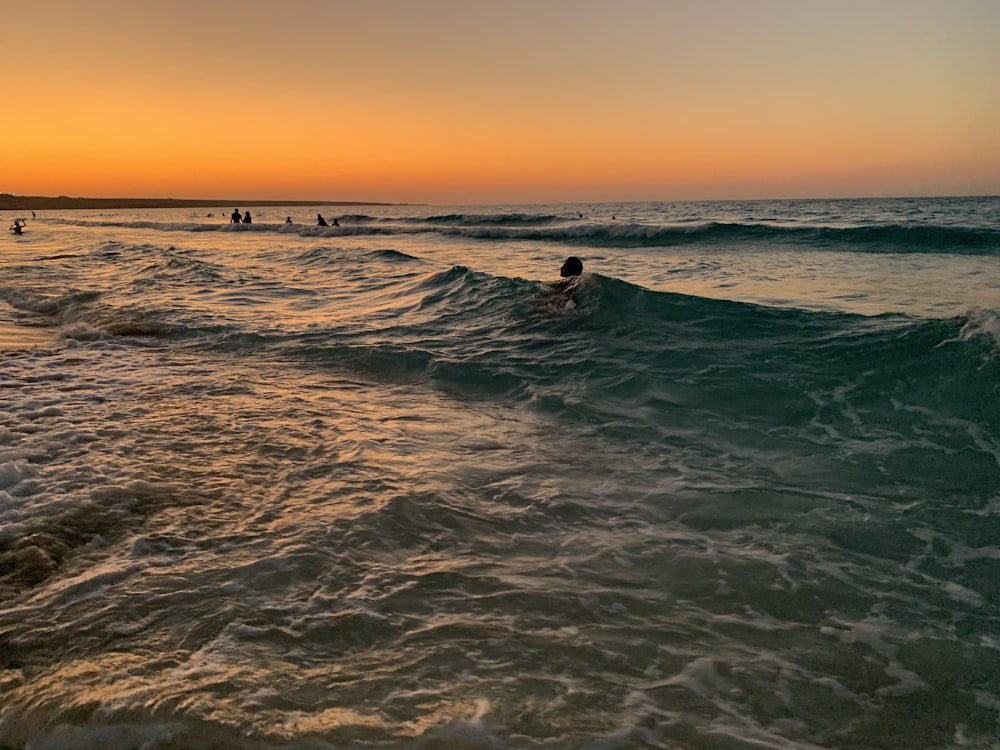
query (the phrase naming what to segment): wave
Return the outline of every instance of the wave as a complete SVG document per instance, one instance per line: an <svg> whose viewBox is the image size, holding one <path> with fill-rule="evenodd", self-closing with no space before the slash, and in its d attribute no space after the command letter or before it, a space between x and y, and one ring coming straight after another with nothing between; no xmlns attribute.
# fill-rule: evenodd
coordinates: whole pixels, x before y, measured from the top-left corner
<svg viewBox="0 0 1000 750"><path fill-rule="evenodd" d="M337 372L359 381L433 388L463 399L487 399L597 425L616 425L624 413L635 434L657 433L680 421L697 430L699 419L742 424L759 421L767 433L825 421L835 413L839 433L863 432L867 440L887 426L913 422L912 410L922 411L928 421L966 420L1000 430L1000 402L994 397L1000 373L997 315L980 309L947 319L919 319L897 314L876 316L779 308L658 291L594 274L586 274L569 298L547 284L485 274L457 265L447 270L399 280L402 301L397 315L295 332L206 331L212 345L232 354L288 361Z"/></svg>
<svg viewBox="0 0 1000 750"><path fill-rule="evenodd" d="M87 342L113 341L117 345L127 338L132 345L142 345L144 340L187 340L196 342L208 336L217 336L233 330L233 325L180 319L177 310L170 311L144 305L116 305L106 300L105 292L98 291L72 291L56 296L10 287L0 287L0 299L16 310L29 315L31 325L51 329L66 341ZM147 269L152 276L162 275L157 266ZM169 268L177 264L164 264Z"/></svg>
<svg viewBox="0 0 1000 750"><path fill-rule="evenodd" d="M79 306L93 302L101 296L99 292L89 291L79 291L71 292L55 297L48 296L31 291L12 287L0 287L0 298L18 310L55 318Z"/></svg>
<svg viewBox="0 0 1000 750"><path fill-rule="evenodd" d="M467 226L486 225L535 225L552 223L567 218L551 214L537 214L517 212L496 214L490 213L473 214L467 213L455 213L426 216L409 216L393 218L387 217L376 217L363 214L345 214L337 217L341 224L390 223Z"/></svg>
<svg viewBox="0 0 1000 750"><path fill-rule="evenodd" d="M56 297L0 286L0 298L20 310L43 316L67 339L94 341L123 337L214 348L234 357L268 355L325 369L340 369L364 381L421 383L469 398L503 399L547 412L572 413L583 419L605 420L625 403L661 417L678 404L736 420L771 408L802 415L815 409L814 394L832 392L845 383L862 383L857 393L886 409L884 394L907 382L924 406L947 404L950 412L973 418L977 409L995 425L997 421L989 376L998 380L1000 329L995 311L975 310L947 320L796 310L657 291L599 274L586 274L569 297L542 283L479 272L461 265L428 273L419 257L384 248L346 256L318 247L286 251L292 263L321 268L329 265L337 279L367 279L350 303L333 297L314 300L314 292L241 270L237 276L193 251L105 242L95 252L110 261L134 264L111 293L73 292ZM683 230L670 228L670 236L733 237L780 237L816 231L859 242L886 236L879 229L776 229L762 225L710 224ZM634 226L575 225L531 232L625 232ZM176 288L196 294L201 305L177 304ZM314 316L293 314L303 306L322 306L322 324ZM284 322L265 313L273 303L275 310L292 312ZM396 266L395 272L373 274L372 264ZM491 231L513 232L512 227L494 227Z"/></svg>
<svg viewBox="0 0 1000 750"><path fill-rule="evenodd" d="M345 217L341 226L333 227L283 223L223 224L134 221L62 220L66 224L149 229L170 232L256 232L288 234L304 237L388 236L438 233L478 240L555 242L597 247L667 247L697 245L722 245L733 246L781 243L805 247L861 252L922 253L948 253L990 255L1000 254L1000 230L960 226L891 224L844 227L822 226L778 226L766 223L736 223L714 222L690 225L655 225L626 222L605 222L577 221L554 215L508 214L492 215L448 214L439 216L388 219L359 215Z"/></svg>
<svg viewBox="0 0 1000 750"><path fill-rule="evenodd" d="M450 214L426 217L417 217L405 220L407 221L439 225L474 226L486 225L513 226L550 224L566 217L546 214L510 213L508 214Z"/></svg>
<svg viewBox="0 0 1000 750"><path fill-rule="evenodd" d="M389 248L372 250L364 253L362 257L375 261L381 261L396 264L415 262L422 262L421 258L398 250ZM298 254L296 261L307 264L337 264L341 262L339 258L331 256L330 248L314 248Z"/></svg>
<svg viewBox="0 0 1000 750"><path fill-rule="evenodd" d="M579 224L562 227L532 230L519 230L501 227L478 227L442 232L480 239L500 240L509 239L562 242L602 247L663 247L697 245L732 245L768 243L786 243L804 246L863 252L950 252L991 255L1000 253L1000 231L965 227L888 225L867 227L781 227L768 224L719 223L714 222L692 226L660 226L630 223L612 224Z"/></svg>

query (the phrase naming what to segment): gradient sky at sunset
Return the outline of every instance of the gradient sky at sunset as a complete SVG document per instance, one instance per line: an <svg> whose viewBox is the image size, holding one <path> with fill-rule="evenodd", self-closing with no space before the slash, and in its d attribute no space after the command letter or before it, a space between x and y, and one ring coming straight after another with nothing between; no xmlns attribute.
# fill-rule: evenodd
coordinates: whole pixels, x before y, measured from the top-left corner
<svg viewBox="0 0 1000 750"><path fill-rule="evenodd" d="M86 0L3 0L0 57L6 87L0 136L0 191L32 195L310 199L453 203L972 194L1000 194L1000 0L309 0Z"/></svg>

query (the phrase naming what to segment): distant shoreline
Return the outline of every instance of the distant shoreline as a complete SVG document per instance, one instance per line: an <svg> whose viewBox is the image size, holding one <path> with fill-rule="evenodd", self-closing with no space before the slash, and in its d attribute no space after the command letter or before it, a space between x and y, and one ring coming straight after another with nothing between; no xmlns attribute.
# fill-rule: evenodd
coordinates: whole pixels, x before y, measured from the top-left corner
<svg viewBox="0 0 1000 750"><path fill-rule="evenodd" d="M246 207L289 206L378 206L409 205L366 201L298 201L276 200L188 199L158 198L90 198L68 197L14 196L7 194L0 194L0 210L26 211L31 210L113 209L197 208L213 208L233 206Z"/></svg>

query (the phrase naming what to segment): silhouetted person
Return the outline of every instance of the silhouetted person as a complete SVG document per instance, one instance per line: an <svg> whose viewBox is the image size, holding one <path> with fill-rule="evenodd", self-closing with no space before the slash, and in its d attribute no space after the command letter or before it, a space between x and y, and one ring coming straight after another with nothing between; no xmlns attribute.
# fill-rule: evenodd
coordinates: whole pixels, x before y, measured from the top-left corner
<svg viewBox="0 0 1000 750"><path fill-rule="evenodd" d="M291 224L292 222L292 220L290 216L288 216L285 221L286 224Z"/></svg>
<svg viewBox="0 0 1000 750"><path fill-rule="evenodd" d="M329 226L328 224L322 216L322 215L318 213L317 216L317 225L325 227Z"/></svg>
<svg viewBox="0 0 1000 750"><path fill-rule="evenodd" d="M583 265L581 260L574 256L569 256L560 269L560 277L567 278L577 277L581 275L583 271Z"/></svg>
<svg viewBox="0 0 1000 750"><path fill-rule="evenodd" d="M35 217L36 219L36 214L34 210L31 211L33 220Z"/></svg>
<svg viewBox="0 0 1000 750"><path fill-rule="evenodd" d="M339 227L340 226L339 222L337 218L335 218L334 217L332 226L337 227Z"/></svg>
<svg viewBox="0 0 1000 750"><path fill-rule="evenodd" d="M252 223L252 219L251 215L249 211L246 211L244 216L243 218L243 222L244 224L248 224Z"/></svg>
<svg viewBox="0 0 1000 750"><path fill-rule="evenodd" d="M9 227L9 231L13 232L15 235L19 235L23 234L23 227L22 223L20 219L15 219L14 223Z"/></svg>
<svg viewBox="0 0 1000 750"><path fill-rule="evenodd" d="M241 215L239 209L235 209L231 215L231 223L235 223L238 224L242 222Z"/></svg>
<svg viewBox="0 0 1000 750"><path fill-rule="evenodd" d="M556 282L550 286L551 292L560 294L564 298L566 306L575 306L576 302L576 297L575 292L579 283L580 277L583 271L583 265L581 260L574 256L570 256L564 262L560 270L560 276L562 280Z"/></svg>

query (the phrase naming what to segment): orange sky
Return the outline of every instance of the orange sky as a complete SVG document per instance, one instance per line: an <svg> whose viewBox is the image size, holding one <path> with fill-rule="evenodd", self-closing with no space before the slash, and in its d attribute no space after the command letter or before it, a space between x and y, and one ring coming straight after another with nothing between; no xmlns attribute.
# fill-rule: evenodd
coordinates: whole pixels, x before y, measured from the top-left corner
<svg viewBox="0 0 1000 750"><path fill-rule="evenodd" d="M0 58L7 86L0 138L0 192L40 195L368 200L396 202L467 203L1000 193L1000 3L995 0L589 0L395 0L304 0L223 2L219 0L36 0L4 10Z"/></svg>

